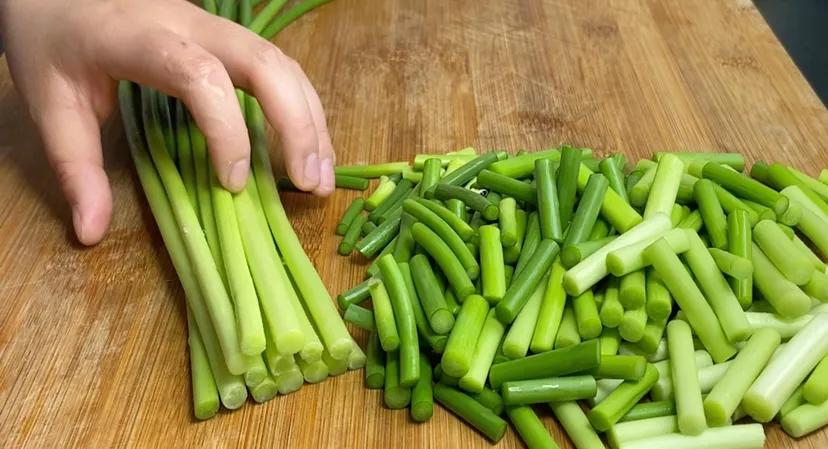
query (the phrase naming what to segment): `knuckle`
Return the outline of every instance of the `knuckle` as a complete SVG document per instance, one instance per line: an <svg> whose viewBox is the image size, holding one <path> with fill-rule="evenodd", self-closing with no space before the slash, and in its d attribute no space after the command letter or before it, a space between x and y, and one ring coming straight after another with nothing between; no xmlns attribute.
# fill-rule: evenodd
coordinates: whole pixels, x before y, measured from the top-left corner
<svg viewBox="0 0 828 449"><path fill-rule="evenodd" d="M188 61L187 78L186 78L188 87L189 87L199 84L212 78L223 71L223 67L219 60L207 54L200 54L193 57Z"/></svg>
<svg viewBox="0 0 828 449"><path fill-rule="evenodd" d="M329 142L331 137L327 126L323 125L317 128L317 135L318 135L320 139L325 139Z"/></svg>
<svg viewBox="0 0 828 449"><path fill-rule="evenodd" d="M222 63L213 55L183 40L174 41L168 40L162 51L165 56L166 73L180 86L182 96L200 89L207 83L213 84L221 75L224 70Z"/></svg>
<svg viewBox="0 0 828 449"><path fill-rule="evenodd" d="M302 69L300 65L295 59L285 56L285 64L294 71L302 72Z"/></svg>
<svg viewBox="0 0 828 449"><path fill-rule="evenodd" d="M317 139L317 131L315 125L310 117L296 117L291 120L289 124L291 128L296 134L298 136L305 136L302 140L304 142L309 142L313 141L315 143Z"/></svg>
<svg viewBox="0 0 828 449"><path fill-rule="evenodd" d="M285 148L289 154L296 155L303 155L313 153L318 151L318 136L313 123L308 117L307 119L295 117L284 122L282 127L279 133L284 140Z"/></svg>
<svg viewBox="0 0 828 449"><path fill-rule="evenodd" d="M75 161L64 159L54 160L52 164L55 175L60 185L65 186L71 184L73 180L77 175L80 164Z"/></svg>
<svg viewBox="0 0 828 449"><path fill-rule="evenodd" d="M318 137L316 134L312 124L309 126L305 125L299 132L298 142L302 153L313 153L318 151Z"/></svg>
<svg viewBox="0 0 828 449"><path fill-rule="evenodd" d="M254 59L258 65L275 65L281 63L286 57L278 47L266 42L261 42L256 44L255 48L253 50Z"/></svg>

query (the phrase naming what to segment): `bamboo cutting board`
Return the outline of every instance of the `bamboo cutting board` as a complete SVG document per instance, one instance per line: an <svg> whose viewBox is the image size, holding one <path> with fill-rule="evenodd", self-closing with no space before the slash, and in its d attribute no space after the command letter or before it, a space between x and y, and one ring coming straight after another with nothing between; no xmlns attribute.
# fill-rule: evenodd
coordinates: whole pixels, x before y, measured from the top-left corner
<svg viewBox="0 0 828 449"><path fill-rule="evenodd" d="M729 150L757 158L787 162L812 174L828 164L828 114L749 0L584 0L576 2L557 0L384 0L336 0L285 31L277 43L302 64L323 98L340 164L408 159L417 152L441 152L472 145L480 149L538 149L566 142L606 151L624 151L633 159L664 149ZM89 447L208 447L487 448L490 443L438 406L429 424L413 424L404 412L383 409L380 392L363 390L361 373L350 373L261 405L252 404L204 423L195 422L191 413L183 295L137 183L118 121L106 127L107 164L117 206L108 238L94 249L79 248L68 229L71 221L28 118L4 68L0 70L0 378L0 448ZM365 263L335 256L334 224L355 193L339 191L330 201L287 193L289 212L307 250L334 294L357 282ZM770 425L767 448L828 448L828 430L795 442ZM562 447L572 447L545 410L542 415ZM497 447L522 447L512 430Z"/></svg>

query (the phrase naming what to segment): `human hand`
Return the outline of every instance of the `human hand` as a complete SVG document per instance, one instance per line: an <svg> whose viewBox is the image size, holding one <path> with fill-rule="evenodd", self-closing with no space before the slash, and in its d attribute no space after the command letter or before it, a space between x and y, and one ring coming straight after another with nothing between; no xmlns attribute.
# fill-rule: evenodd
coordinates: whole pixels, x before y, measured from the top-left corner
<svg viewBox="0 0 828 449"><path fill-rule="evenodd" d="M72 209L74 229L81 244L92 245L103 239L112 213L112 194L103 166L100 125L117 107L117 80L130 80L182 99L205 134L214 169L221 183L232 192L244 188L250 165L250 147L244 120L233 89L235 85L258 97L267 118L280 136L288 175L298 188L326 196L334 190L334 154L320 100L300 66L270 43L241 26L212 15L184 0L0 0L0 24L11 74L41 134L49 160Z"/></svg>

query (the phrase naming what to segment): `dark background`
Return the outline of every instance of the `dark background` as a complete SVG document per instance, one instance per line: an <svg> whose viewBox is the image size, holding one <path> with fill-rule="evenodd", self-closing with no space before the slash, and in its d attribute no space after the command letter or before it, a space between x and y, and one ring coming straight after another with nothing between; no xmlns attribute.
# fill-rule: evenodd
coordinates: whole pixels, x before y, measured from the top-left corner
<svg viewBox="0 0 828 449"><path fill-rule="evenodd" d="M828 0L754 0L755 4L785 48L818 95L824 104L828 105Z"/></svg>
<svg viewBox="0 0 828 449"><path fill-rule="evenodd" d="M752 0L824 104L828 104L828 0ZM0 39L0 56L3 52L3 45Z"/></svg>

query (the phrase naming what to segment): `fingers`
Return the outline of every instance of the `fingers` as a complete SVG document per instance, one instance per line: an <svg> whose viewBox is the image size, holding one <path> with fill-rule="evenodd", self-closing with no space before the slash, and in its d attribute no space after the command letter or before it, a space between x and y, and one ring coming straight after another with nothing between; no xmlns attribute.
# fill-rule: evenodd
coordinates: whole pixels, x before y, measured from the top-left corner
<svg viewBox="0 0 828 449"><path fill-rule="evenodd" d="M191 37L220 59L224 64L234 82L256 96L260 102L268 120L275 128L281 139L288 174L295 185L303 190L326 194L332 190L333 180L333 152L318 97L296 62L287 57L276 47L240 26L224 21L215 21L206 16L204 23L192 26Z"/></svg>
<svg viewBox="0 0 828 449"><path fill-rule="evenodd" d="M113 78L131 80L157 89L167 94L180 98L187 106L206 138L212 162L218 177L225 188L237 192L244 188L249 171L250 161L250 146L242 113L230 78L221 61L215 56L197 44L170 31L163 29L147 29L138 27L139 32L124 36L125 40L102 54Z"/></svg>
<svg viewBox="0 0 828 449"><path fill-rule="evenodd" d="M307 99L317 135L318 147L318 151L320 162L320 182L317 188L313 192L318 195L325 196L332 194L335 188L334 170L333 169L336 160L329 133L323 108L321 102L317 93L304 73L297 66L293 66L295 71L300 72L295 74L301 85Z"/></svg>
<svg viewBox="0 0 828 449"><path fill-rule="evenodd" d="M75 102L69 89L59 89L52 97L50 103L36 113L35 119L40 130L49 160L72 210L73 224L78 240L85 245L94 245L102 239L109 225L112 212L112 193L103 167L100 130L95 114L90 106Z"/></svg>
<svg viewBox="0 0 828 449"><path fill-rule="evenodd" d="M333 168L335 159L322 107L317 94L297 63L283 54L273 45L242 27L194 8L181 8L182 19L168 29L148 29L139 26L140 31L119 38L126 40L107 53L109 59L103 62L113 69L112 78L131 80L154 87L168 94L181 98L193 113L194 118L206 136L214 167L223 185L232 191L243 189L249 170L249 144L242 114L233 91L234 83L257 97L267 118L280 136L288 175L298 188L322 195L332 193L334 186Z"/></svg>

